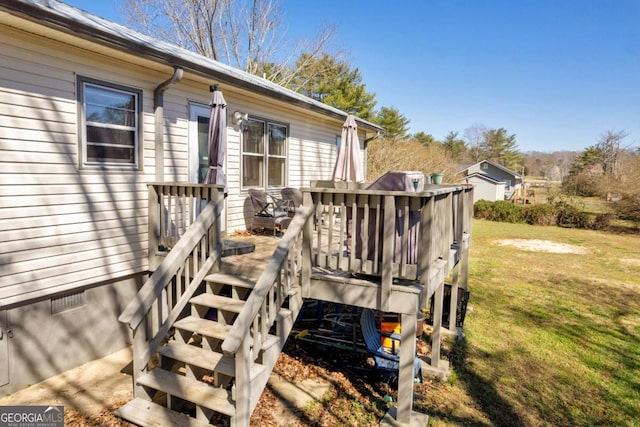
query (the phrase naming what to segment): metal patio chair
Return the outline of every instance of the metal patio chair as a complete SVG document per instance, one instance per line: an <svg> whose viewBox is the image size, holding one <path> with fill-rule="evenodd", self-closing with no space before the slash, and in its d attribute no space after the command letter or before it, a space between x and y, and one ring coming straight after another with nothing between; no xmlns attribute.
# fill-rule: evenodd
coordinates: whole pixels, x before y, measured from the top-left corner
<svg viewBox="0 0 640 427"><path fill-rule="evenodd" d="M257 229L272 229L275 237L277 231L281 232L288 227L291 220L287 213L287 211L283 205L281 200L277 199L262 189L248 189L253 209L253 216L251 222L251 231L253 232Z"/></svg>

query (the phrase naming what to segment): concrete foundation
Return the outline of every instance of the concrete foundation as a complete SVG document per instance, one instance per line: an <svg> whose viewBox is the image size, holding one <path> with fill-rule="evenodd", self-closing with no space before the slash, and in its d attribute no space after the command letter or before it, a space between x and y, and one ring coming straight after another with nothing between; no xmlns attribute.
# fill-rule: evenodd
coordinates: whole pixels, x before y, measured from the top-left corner
<svg viewBox="0 0 640 427"><path fill-rule="evenodd" d="M422 368L422 372L423 376L426 376L439 379L442 381L447 381L450 372L450 368L449 361L445 360L439 360L437 368L431 365L431 359L428 357L421 357Z"/></svg>
<svg viewBox="0 0 640 427"><path fill-rule="evenodd" d="M49 299L29 303L5 310L6 316L5 350L8 363L4 367L7 371L8 384L0 384L0 394L4 395L19 390L87 362L103 357L121 349L131 343L131 333L126 325L120 323L117 319L128 303L133 299L144 280L144 275L88 289L75 294L69 301L57 299Z"/></svg>
<svg viewBox="0 0 640 427"><path fill-rule="evenodd" d="M388 411L380 422L380 427L426 427L429 419L428 415L424 414L414 411L411 412L410 423L403 423L396 421L397 409L395 406Z"/></svg>

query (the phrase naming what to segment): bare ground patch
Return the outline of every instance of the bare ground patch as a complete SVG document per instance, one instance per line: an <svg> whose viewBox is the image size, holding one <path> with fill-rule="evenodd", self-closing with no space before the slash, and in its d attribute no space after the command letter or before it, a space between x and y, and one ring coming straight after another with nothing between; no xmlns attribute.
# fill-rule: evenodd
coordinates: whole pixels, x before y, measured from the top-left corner
<svg viewBox="0 0 640 427"><path fill-rule="evenodd" d="M586 254L587 250L579 246L575 245L553 242L548 240L530 239L504 239L495 241L495 243L501 246L513 246L519 249L530 251L539 252L574 254Z"/></svg>

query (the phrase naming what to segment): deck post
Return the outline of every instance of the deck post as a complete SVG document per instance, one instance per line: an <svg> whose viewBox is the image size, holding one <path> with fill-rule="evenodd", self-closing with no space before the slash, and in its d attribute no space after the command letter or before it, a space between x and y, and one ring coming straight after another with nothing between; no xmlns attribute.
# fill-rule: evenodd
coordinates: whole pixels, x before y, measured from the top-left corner
<svg viewBox="0 0 640 427"><path fill-rule="evenodd" d="M312 255L312 244L313 234L312 227L313 215L311 215L304 224L302 232L301 265L301 276L300 278L302 295L304 298L308 298L310 293L310 285L312 265L311 259Z"/></svg>
<svg viewBox="0 0 640 427"><path fill-rule="evenodd" d="M434 223L434 217L435 211L434 207L435 201L434 197L426 198L420 210L420 238L419 242L420 250L418 262L418 273L422 287L422 294L419 308L426 308L430 297L433 291L429 288L429 285L433 267L432 264L435 260L433 258L433 249L434 243L432 237L432 230Z"/></svg>
<svg viewBox="0 0 640 427"><path fill-rule="evenodd" d="M235 355L235 370L236 376L235 381L235 398L236 412L231 423L232 427L249 427L251 411L250 404L251 391L250 376L250 367L253 362L251 347L249 342L251 337L247 336L242 342L238 350Z"/></svg>
<svg viewBox="0 0 640 427"><path fill-rule="evenodd" d="M161 262L157 254L160 236L160 210L159 195L155 185L150 184L148 187L148 265L149 271L155 271L155 270Z"/></svg>
<svg viewBox="0 0 640 427"><path fill-rule="evenodd" d="M414 377L414 365L416 350L416 334L417 312L415 305L411 313L402 313L401 318L401 339L398 382L398 393L397 414L396 421L400 423L409 423L411 418L413 399Z"/></svg>
<svg viewBox="0 0 640 427"><path fill-rule="evenodd" d="M440 353L441 347L442 325L443 298L444 296L444 281L439 281L439 282L434 295L433 325L431 352L431 361L430 365L435 368L440 368Z"/></svg>
<svg viewBox="0 0 640 427"><path fill-rule="evenodd" d="M143 364L141 360L142 355L146 353L148 344L147 341L147 322L144 318L141 323L133 331L133 343L132 347L133 353L133 358L132 362L133 366L132 378L133 382L133 393L135 398L144 398L150 401L151 397L145 388L139 385L138 384L138 379L142 374L146 372L146 363Z"/></svg>
<svg viewBox="0 0 640 427"><path fill-rule="evenodd" d="M382 256L382 271L380 297L379 306L381 311L389 311L389 300L391 293L391 288L393 277L393 265L396 224L395 219L396 215L395 208L395 198L391 194L384 197L384 216L383 233Z"/></svg>
<svg viewBox="0 0 640 427"><path fill-rule="evenodd" d="M459 280L459 276L460 264L459 262L454 266L451 285L450 301L449 310L448 329L449 333L453 334L457 334L456 330L457 326L456 324L458 303L457 305L458 298Z"/></svg>

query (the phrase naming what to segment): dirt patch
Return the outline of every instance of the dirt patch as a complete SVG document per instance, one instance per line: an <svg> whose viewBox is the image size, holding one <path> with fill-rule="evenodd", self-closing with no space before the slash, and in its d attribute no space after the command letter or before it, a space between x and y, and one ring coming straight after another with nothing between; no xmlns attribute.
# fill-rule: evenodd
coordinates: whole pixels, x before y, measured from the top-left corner
<svg viewBox="0 0 640 427"><path fill-rule="evenodd" d="M546 240L532 239L506 239L495 241L495 243L501 246L513 246L519 249L530 251L539 252L574 254L583 254L587 253L586 249L576 245L567 244L554 242Z"/></svg>

